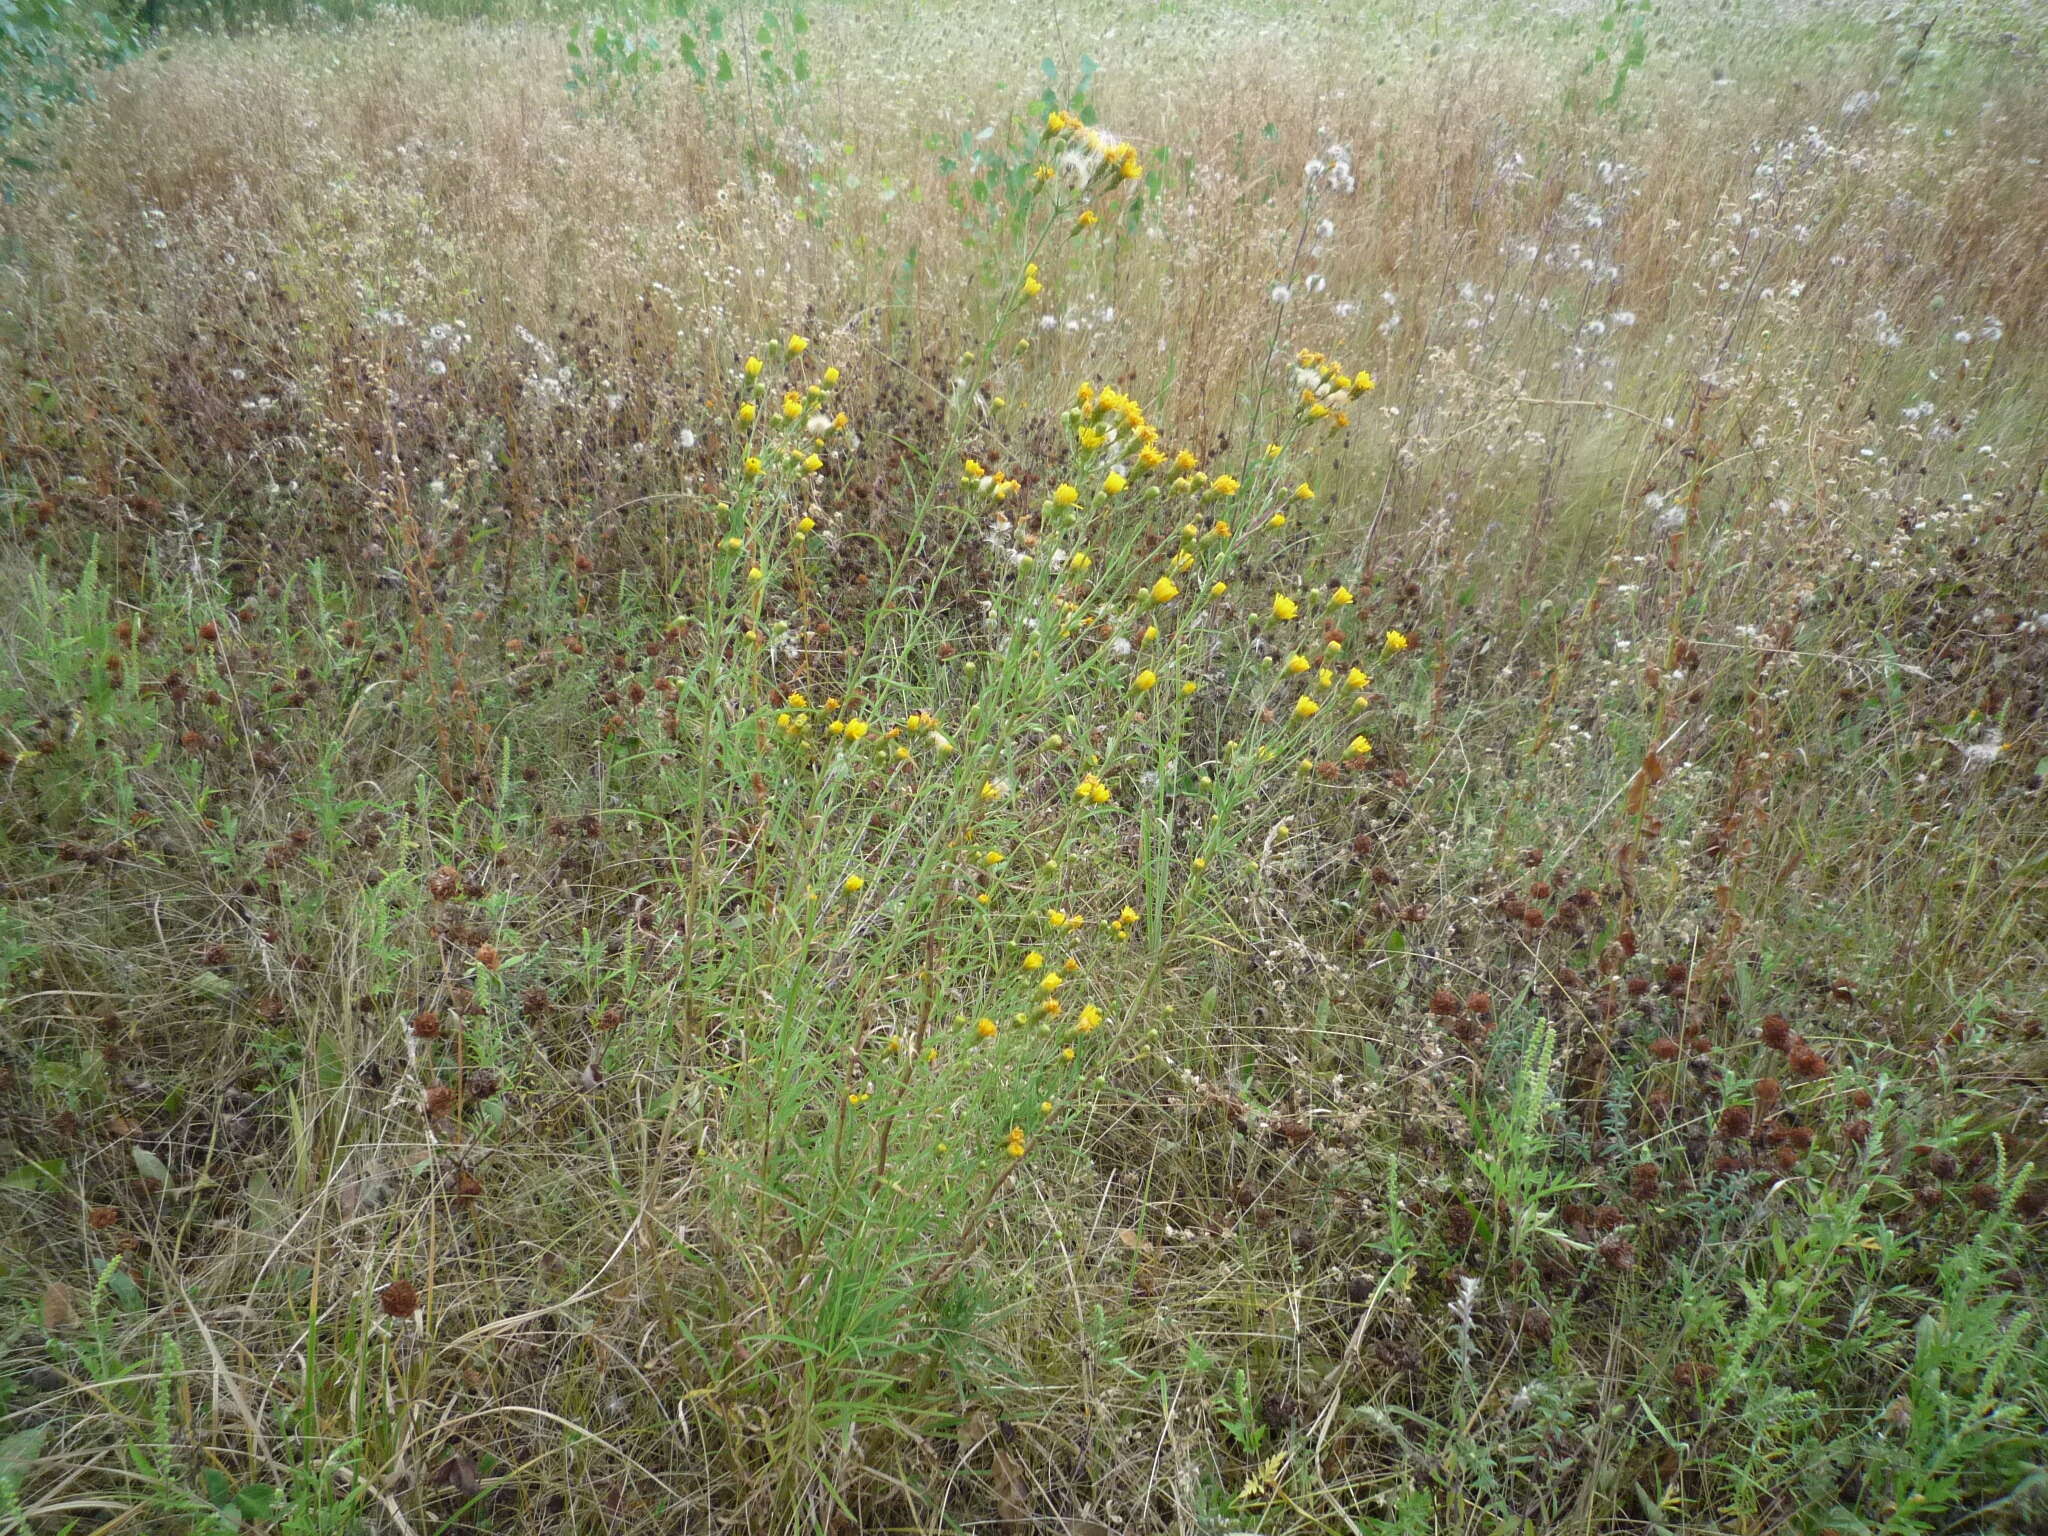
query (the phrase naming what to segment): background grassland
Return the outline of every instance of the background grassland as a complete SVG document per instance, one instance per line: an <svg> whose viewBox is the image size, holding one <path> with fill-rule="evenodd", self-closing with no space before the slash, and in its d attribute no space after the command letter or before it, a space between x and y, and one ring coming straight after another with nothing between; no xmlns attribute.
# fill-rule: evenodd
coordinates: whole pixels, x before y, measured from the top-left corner
<svg viewBox="0 0 2048 1536"><path fill-rule="evenodd" d="M1929 1532L2038 1529L2047 1518L2040 1265L2048 580L2042 30L2035 7L1694 6L1350 10L1189 5L570 11L176 9L168 32L18 118L0 248L0 1529L338 1532L752 1530ZM1084 448L1079 384L1111 389L1236 493L1136 473L1131 441ZM1088 194L1036 177L1054 107L1133 143L1143 174ZM1301 416L1299 350L1375 376L1341 432Z"/></svg>

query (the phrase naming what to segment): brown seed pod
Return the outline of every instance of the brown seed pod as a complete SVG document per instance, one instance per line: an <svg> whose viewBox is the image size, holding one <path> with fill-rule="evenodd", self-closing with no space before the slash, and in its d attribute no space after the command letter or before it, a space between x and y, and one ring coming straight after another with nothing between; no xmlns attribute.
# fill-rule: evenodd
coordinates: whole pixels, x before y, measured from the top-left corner
<svg viewBox="0 0 2048 1536"><path fill-rule="evenodd" d="M1636 1263L1636 1251L1632 1243L1618 1236L1609 1236L1600 1243L1598 1251L1602 1263L1609 1269L1617 1273L1624 1273L1634 1270Z"/></svg>
<svg viewBox="0 0 2048 1536"><path fill-rule="evenodd" d="M388 1284L377 1293L381 1309L385 1315L397 1319L405 1319L414 1316L419 1304L419 1298L414 1286L408 1280L398 1279Z"/></svg>

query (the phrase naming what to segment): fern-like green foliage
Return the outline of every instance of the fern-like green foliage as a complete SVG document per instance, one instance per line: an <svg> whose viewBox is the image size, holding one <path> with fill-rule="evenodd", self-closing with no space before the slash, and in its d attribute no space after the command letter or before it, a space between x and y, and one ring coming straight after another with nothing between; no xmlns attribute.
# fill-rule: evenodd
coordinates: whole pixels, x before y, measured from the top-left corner
<svg viewBox="0 0 2048 1536"><path fill-rule="evenodd" d="M138 14L97 5L56 0L0 0L0 200L13 201L20 175L33 171L47 155L61 109L90 95L92 74L126 57L137 44Z"/></svg>

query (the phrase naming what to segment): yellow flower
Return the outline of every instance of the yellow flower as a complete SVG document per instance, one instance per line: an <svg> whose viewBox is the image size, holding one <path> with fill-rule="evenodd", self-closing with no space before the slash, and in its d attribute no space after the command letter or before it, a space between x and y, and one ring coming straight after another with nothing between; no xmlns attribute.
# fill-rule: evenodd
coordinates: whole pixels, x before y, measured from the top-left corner
<svg viewBox="0 0 2048 1536"><path fill-rule="evenodd" d="M739 421L743 424L750 424L756 419L757 409L752 401L742 403L737 413Z"/></svg>
<svg viewBox="0 0 2048 1536"><path fill-rule="evenodd" d="M1013 1127L1008 1138L1006 1149L1009 1155L1014 1158L1020 1158L1026 1154L1026 1139L1020 1127Z"/></svg>
<svg viewBox="0 0 2048 1536"><path fill-rule="evenodd" d="M826 386L834 386L839 382L840 372L835 366L826 368L822 377Z"/></svg>
<svg viewBox="0 0 2048 1536"><path fill-rule="evenodd" d="M1335 677L1334 671L1326 666L1318 670L1317 679L1319 686L1326 688L1334 687Z"/></svg>
<svg viewBox="0 0 2048 1536"><path fill-rule="evenodd" d="M1352 667L1347 673L1345 680L1348 686L1354 689L1363 689L1369 686L1370 682L1369 676L1357 667Z"/></svg>
<svg viewBox="0 0 2048 1536"><path fill-rule="evenodd" d="M1286 621L1295 619L1299 612L1298 604L1294 599L1284 594L1275 594L1272 603L1272 614L1275 619Z"/></svg>
<svg viewBox="0 0 2048 1536"><path fill-rule="evenodd" d="M1067 483L1061 483L1055 489L1051 497L1054 504L1063 507L1074 507L1079 499L1079 493L1076 487Z"/></svg>
<svg viewBox="0 0 2048 1536"><path fill-rule="evenodd" d="M1270 443L1266 446L1265 455L1268 460L1277 459L1281 454L1282 450L1280 445L1276 443Z"/></svg>
<svg viewBox="0 0 2048 1536"><path fill-rule="evenodd" d="M1148 591L1154 604L1163 605L1170 602L1179 595L1180 589L1168 576L1160 576Z"/></svg>
<svg viewBox="0 0 2048 1536"><path fill-rule="evenodd" d="M1339 607L1352 605L1355 600L1353 594L1345 587L1340 584L1330 595L1328 600L1331 606Z"/></svg>
<svg viewBox="0 0 2048 1536"><path fill-rule="evenodd" d="M852 719L844 722L844 733L847 738L854 741L860 741L869 731L870 727L868 723L859 719Z"/></svg>
<svg viewBox="0 0 2048 1536"><path fill-rule="evenodd" d="M1320 706L1311 698L1305 695L1298 699L1294 709L1295 716L1300 719L1309 719L1319 712Z"/></svg>
<svg viewBox="0 0 2048 1536"><path fill-rule="evenodd" d="M1035 971L1041 968L1045 962L1045 958L1041 952L1033 950L1026 954L1022 961L1022 967L1027 971Z"/></svg>
<svg viewBox="0 0 2048 1536"><path fill-rule="evenodd" d="M745 360L744 370L748 378L757 378L763 370L762 360L757 356L750 356Z"/></svg>
<svg viewBox="0 0 2048 1536"><path fill-rule="evenodd" d="M1235 494L1240 487L1240 483L1232 476L1226 474L1216 476L1211 482L1211 489L1220 496L1229 496Z"/></svg>
<svg viewBox="0 0 2048 1536"><path fill-rule="evenodd" d="M800 335L792 334L785 345L790 356L801 355L807 348L809 344L808 340Z"/></svg>
<svg viewBox="0 0 2048 1536"><path fill-rule="evenodd" d="M806 456L802 463L805 470L811 473L819 473L822 469L825 463L819 455L813 453Z"/></svg>
<svg viewBox="0 0 2048 1536"><path fill-rule="evenodd" d="M1156 686L1158 679L1156 672L1148 668L1139 672L1133 680L1132 687L1138 692L1148 692Z"/></svg>
<svg viewBox="0 0 2048 1536"><path fill-rule="evenodd" d="M1219 580L1212 584L1210 591L1210 596L1220 598L1228 592L1228 584Z"/></svg>
<svg viewBox="0 0 2048 1536"><path fill-rule="evenodd" d="M1173 460L1172 467L1179 473L1186 474L1196 470L1199 462L1195 454L1188 450L1184 449L1176 453Z"/></svg>
<svg viewBox="0 0 2048 1536"><path fill-rule="evenodd" d="M1068 120L1062 112L1055 110L1049 113L1046 122L1046 133L1051 134L1058 134L1064 132L1068 126Z"/></svg>
<svg viewBox="0 0 2048 1536"><path fill-rule="evenodd" d="M750 476L760 476L763 472L763 463L757 456L749 456L744 463L744 472Z"/></svg>
<svg viewBox="0 0 2048 1536"><path fill-rule="evenodd" d="M1078 1016L1074 1028L1076 1033L1088 1033L1099 1027L1105 1018L1098 1006L1091 1003L1083 1007Z"/></svg>
<svg viewBox="0 0 2048 1536"><path fill-rule="evenodd" d="M1112 471L1106 476L1102 487L1105 493L1114 495L1125 489L1128 483L1122 474Z"/></svg>
<svg viewBox="0 0 2048 1536"><path fill-rule="evenodd" d="M1310 664L1304 656L1298 653L1290 657L1286 665L1286 670L1291 674L1298 674L1308 671Z"/></svg>
<svg viewBox="0 0 2048 1536"><path fill-rule="evenodd" d="M1084 229L1094 226L1099 220L1093 209L1084 209L1076 221L1076 228Z"/></svg>
<svg viewBox="0 0 2048 1536"><path fill-rule="evenodd" d="M1150 643L1158 638L1159 632L1156 624L1148 624L1141 637L1143 642Z"/></svg>
<svg viewBox="0 0 2048 1536"><path fill-rule="evenodd" d="M1385 647L1388 652L1397 652L1407 650L1410 645L1409 639L1400 631L1396 629L1390 629L1386 632L1385 641Z"/></svg>
<svg viewBox="0 0 2048 1536"><path fill-rule="evenodd" d="M1267 522L1267 526L1276 529L1286 526L1287 519L1284 513L1275 511Z"/></svg>
<svg viewBox="0 0 2048 1536"><path fill-rule="evenodd" d="M796 391L787 391L784 397L781 409L781 413L786 420L794 420L802 414L803 404L801 396Z"/></svg>
<svg viewBox="0 0 2048 1536"><path fill-rule="evenodd" d="M1355 757L1369 755L1372 749L1370 741L1361 733L1354 737L1348 745L1347 750L1347 755Z"/></svg>
<svg viewBox="0 0 2048 1536"><path fill-rule="evenodd" d="M1198 691L1198 683L1193 680L1187 680L1182 683L1180 690L1183 696L1191 696Z"/></svg>
<svg viewBox="0 0 2048 1536"><path fill-rule="evenodd" d="M983 1016L977 1021L976 1029L979 1037L985 1039L994 1039L998 1033L998 1027L992 1019Z"/></svg>
<svg viewBox="0 0 2048 1536"><path fill-rule="evenodd" d="M863 889L865 882L863 877L857 874L847 875L841 885L847 893L857 893Z"/></svg>
<svg viewBox="0 0 2048 1536"><path fill-rule="evenodd" d="M1039 279L1037 264L1027 264L1022 290L1025 296L1034 297L1042 292L1042 284Z"/></svg>

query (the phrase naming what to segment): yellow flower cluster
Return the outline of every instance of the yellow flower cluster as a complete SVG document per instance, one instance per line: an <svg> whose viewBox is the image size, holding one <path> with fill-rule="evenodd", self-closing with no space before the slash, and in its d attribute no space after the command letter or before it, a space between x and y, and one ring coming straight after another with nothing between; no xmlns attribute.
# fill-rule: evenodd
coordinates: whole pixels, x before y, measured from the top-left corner
<svg viewBox="0 0 2048 1536"><path fill-rule="evenodd" d="M1021 487L1019 482L999 471L988 471L974 458L967 458L964 464L961 484L970 486L998 501L1006 500Z"/></svg>
<svg viewBox="0 0 2048 1536"><path fill-rule="evenodd" d="M1142 176L1143 169L1134 146L1103 133L1071 113L1055 110L1047 115L1045 135L1048 140L1065 143L1067 148L1063 164L1078 164L1086 169L1086 177L1074 177L1082 183L1077 190L1084 190L1098 180L1110 183L1135 180Z"/></svg>
<svg viewBox="0 0 2048 1536"><path fill-rule="evenodd" d="M1297 355L1294 381L1297 391L1297 415L1300 420L1326 420L1333 431L1350 425L1345 407L1376 386L1372 376L1363 370L1347 375L1337 363L1321 353L1304 349Z"/></svg>
<svg viewBox="0 0 2048 1536"><path fill-rule="evenodd" d="M785 385L769 417L771 424L779 424L789 435L771 446L777 448L774 457L794 468L801 475L818 475L826 467L823 453L832 437L849 431L848 416L829 405L829 393L841 378L837 367L827 367L816 382L800 388L794 380ZM762 417L767 388L766 365L759 355L749 355L741 369L747 382L747 395L736 408L735 418L742 427L751 427ZM810 345L806 337L794 334L778 346L792 370ZM746 478L760 478L768 472L769 460L760 452L748 452L741 467Z"/></svg>

